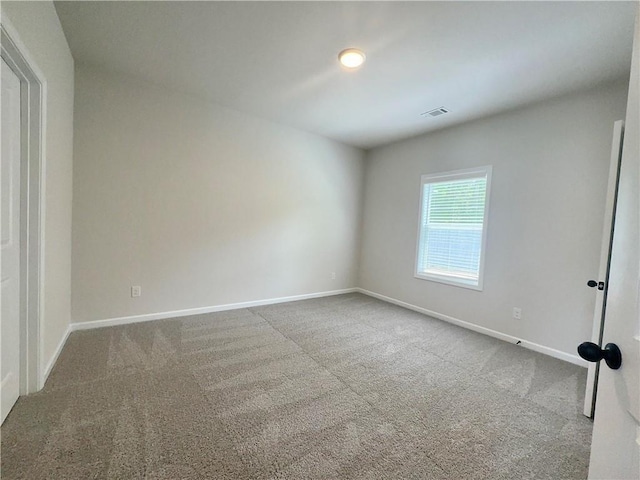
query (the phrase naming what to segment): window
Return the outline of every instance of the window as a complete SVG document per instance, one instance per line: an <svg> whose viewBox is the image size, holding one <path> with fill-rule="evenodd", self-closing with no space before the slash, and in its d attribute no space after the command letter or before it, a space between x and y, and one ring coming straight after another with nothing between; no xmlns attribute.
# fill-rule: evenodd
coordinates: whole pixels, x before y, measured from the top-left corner
<svg viewBox="0 0 640 480"><path fill-rule="evenodd" d="M422 175L421 180L421 207L415 277L474 289L482 290L482 282L491 172L491 166L432 175Z"/></svg>

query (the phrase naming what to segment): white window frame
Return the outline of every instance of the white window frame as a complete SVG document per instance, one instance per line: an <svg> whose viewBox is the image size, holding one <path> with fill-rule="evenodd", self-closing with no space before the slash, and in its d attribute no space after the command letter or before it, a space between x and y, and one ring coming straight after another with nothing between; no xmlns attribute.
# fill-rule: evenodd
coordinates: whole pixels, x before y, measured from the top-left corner
<svg viewBox="0 0 640 480"><path fill-rule="evenodd" d="M483 290L483 283L486 252L486 242L488 227L489 205L491 185L492 165L480 167L446 172L434 174L426 174L421 176L420 189L420 198L415 260L414 273L415 278L481 291ZM479 265L478 280L477 284L472 280L466 280L462 278L451 275L426 273L418 271L421 248L420 240L422 236L422 221L424 213L424 196L425 184L454 181L482 177L486 177L485 203Z"/></svg>

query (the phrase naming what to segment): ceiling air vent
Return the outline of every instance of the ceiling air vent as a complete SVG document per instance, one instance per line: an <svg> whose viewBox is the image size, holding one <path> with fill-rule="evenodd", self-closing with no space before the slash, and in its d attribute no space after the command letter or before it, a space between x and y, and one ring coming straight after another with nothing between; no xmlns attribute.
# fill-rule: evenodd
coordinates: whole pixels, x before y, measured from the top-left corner
<svg viewBox="0 0 640 480"><path fill-rule="evenodd" d="M440 107L423 113L420 115L425 117L429 116L432 117L436 117L450 112L449 111L448 109L444 107Z"/></svg>

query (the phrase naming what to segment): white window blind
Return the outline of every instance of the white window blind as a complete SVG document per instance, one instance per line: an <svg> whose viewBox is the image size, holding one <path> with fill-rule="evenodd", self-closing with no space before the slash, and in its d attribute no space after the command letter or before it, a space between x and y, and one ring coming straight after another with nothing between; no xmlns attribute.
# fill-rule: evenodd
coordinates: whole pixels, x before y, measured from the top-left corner
<svg viewBox="0 0 640 480"><path fill-rule="evenodd" d="M479 169L467 170L434 175L422 176L421 213L416 265L416 277L480 289L482 285L482 275L484 242L486 230L486 216L488 208L488 197L491 167L484 167Z"/></svg>

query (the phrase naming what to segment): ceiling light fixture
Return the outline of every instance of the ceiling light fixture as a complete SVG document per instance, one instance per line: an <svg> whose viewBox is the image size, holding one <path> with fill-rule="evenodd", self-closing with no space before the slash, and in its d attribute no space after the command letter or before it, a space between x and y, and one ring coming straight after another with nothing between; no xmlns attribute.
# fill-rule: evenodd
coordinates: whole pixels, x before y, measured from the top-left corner
<svg viewBox="0 0 640 480"><path fill-rule="evenodd" d="M338 58L341 64L345 67L350 69L354 69L360 67L364 63L365 59L365 55L362 51L355 48L349 48L344 50L339 53Z"/></svg>

